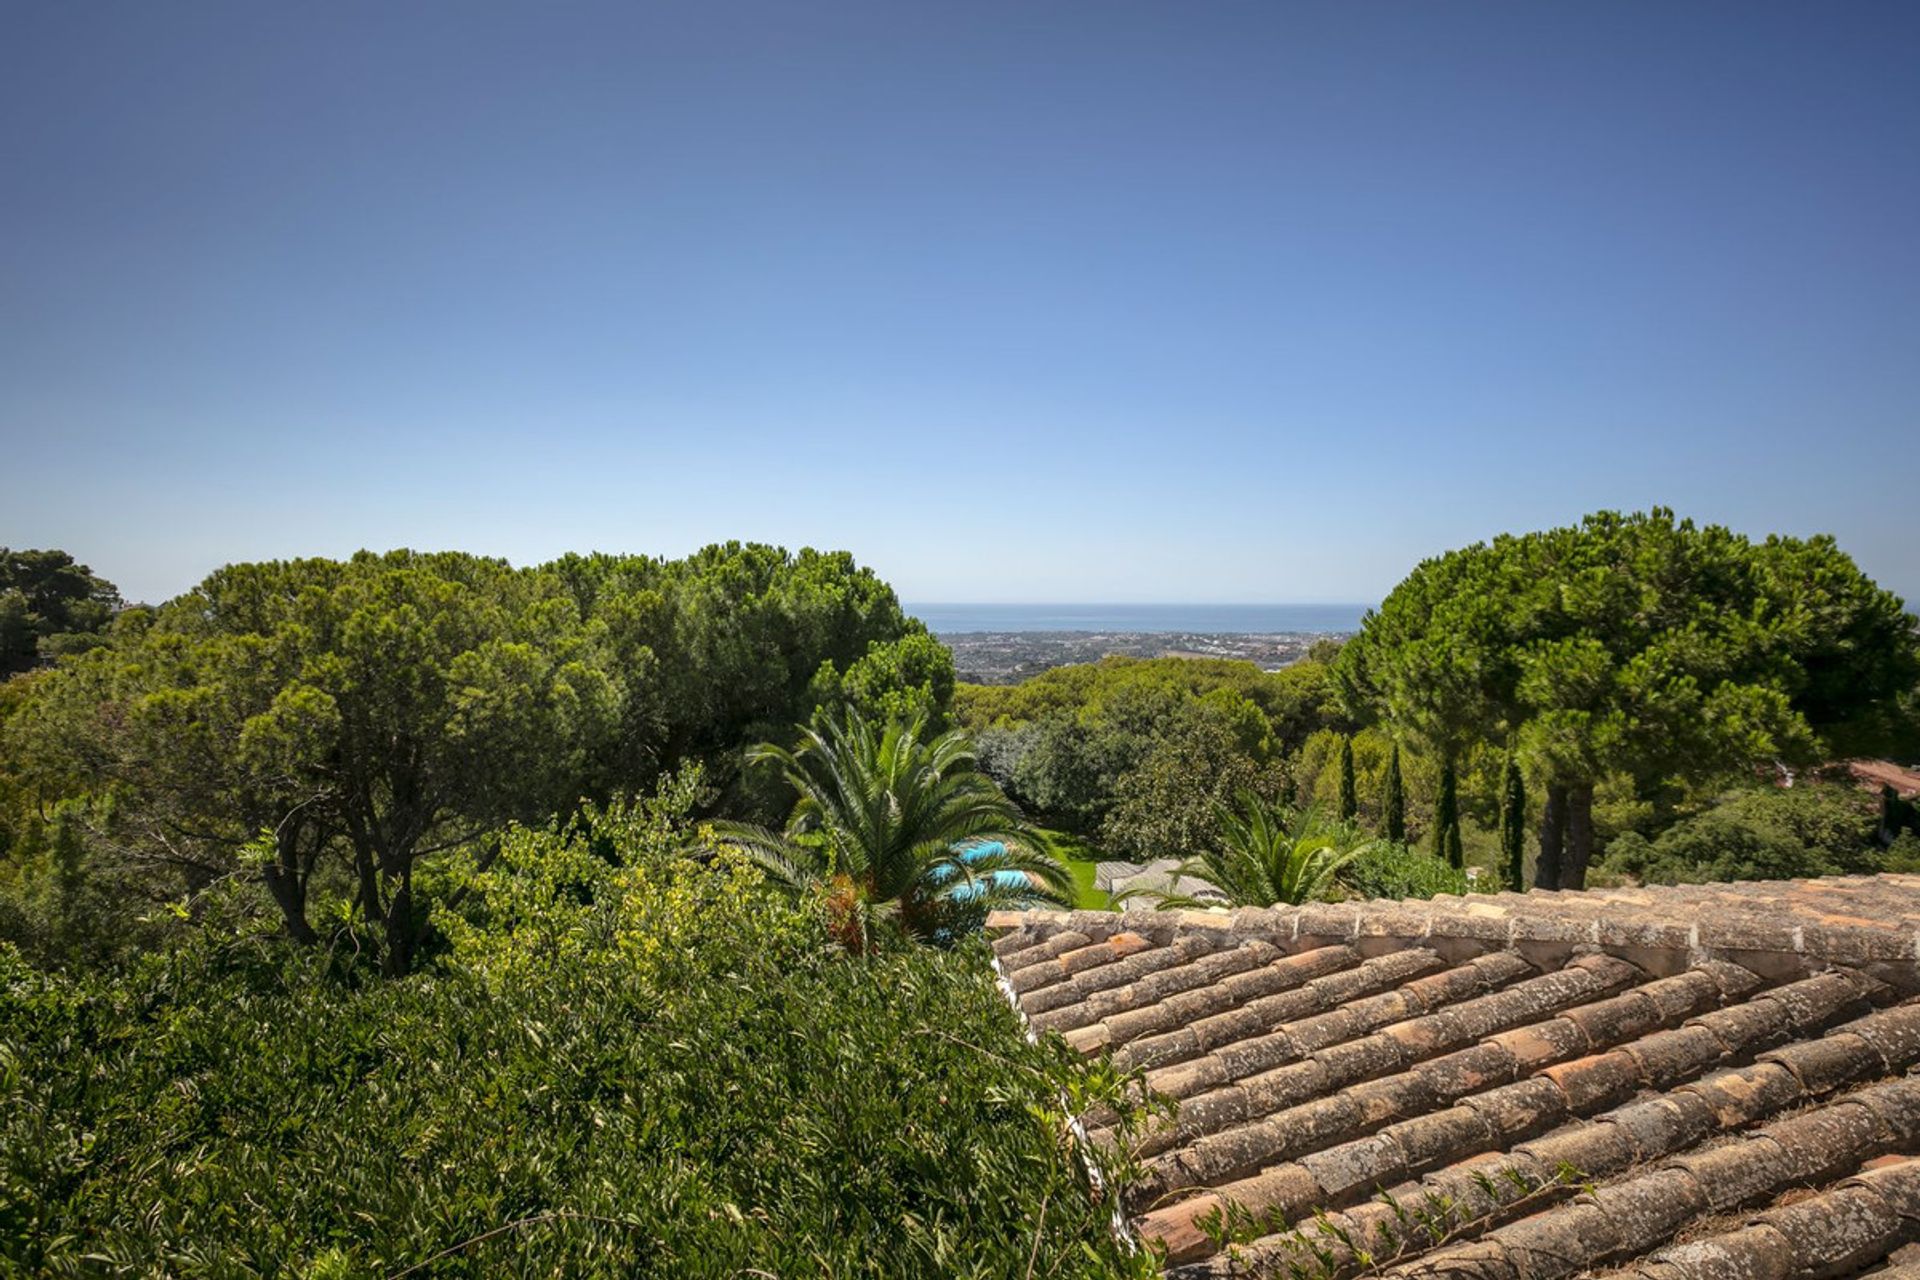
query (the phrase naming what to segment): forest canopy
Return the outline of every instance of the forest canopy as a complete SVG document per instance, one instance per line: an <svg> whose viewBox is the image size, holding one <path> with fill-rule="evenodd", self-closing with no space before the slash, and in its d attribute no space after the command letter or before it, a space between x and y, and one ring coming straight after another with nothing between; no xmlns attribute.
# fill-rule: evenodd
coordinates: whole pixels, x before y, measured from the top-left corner
<svg viewBox="0 0 1920 1280"><path fill-rule="evenodd" d="M1111 1195L1139 1171L1118 1149L1085 1149L1074 1119L1095 1111L1124 1123L1156 1107L1115 1064L1024 1034L975 935L996 902L1067 902L1080 888L1047 846L1066 832L1089 857L1178 858L1237 904L1361 896L1420 897L1584 876L1643 882L1920 868L1920 820L1910 803L1820 781L1810 766L1861 743L1914 743L1920 667L1913 620L1827 539L1751 541L1657 511L1482 543L1424 562L1345 643L1330 638L1280 672L1234 661L1112 658L997 688L956 684L950 653L851 555L729 543L678 560L581 554L522 569L485 556L407 551L227 566L159 607L131 607L71 557L32 552L3 595L18 671L0 684L0 1269L77 1276L103 1267L174 1274L597 1274L1150 1275L1156 1261L1110 1234Z"/></svg>
<svg viewBox="0 0 1920 1280"><path fill-rule="evenodd" d="M390 973L411 967L449 853L485 854L507 822L540 822L585 800L649 787L667 767L703 763L721 800L749 811L768 804L739 766L747 744L786 733L824 701L887 713L921 705L939 714L953 677L943 650L904 614L892 590L846 555L727 543L680 560L578 555L524 570L481 556L413 551L228 566L160 608L122 611L97 647L9 685L0 732L10 799L0 829L15 881L38 881L11 896L12 933L45 952L110 952L141 935L140 914L238 875L260 879L291 938L315 941L319 917L360 920ZM86 897L109 909L91 932L67 928Z"/></svg>
<svg viewBox="0 0 1920 1280"><path fill-rule="evenodd" d="M61 653L82 650L110 621L122 602L117 589L62 550L13 550L0 546L0 679L29 669Z"/></svg>
<svg viewBox="0 0 1920 1280"><path fill-rule="evenodd" d="M1918 673L1914 624L1899 598L1873 584L1829 537L1748 539L1719 526L1700 526L1657 508L1645 514L1598 513L1571 527L1497 538L1425 561L1388 596L1341 655L1337 670L1347 702L1377 717L1390 733L1420 741L1447 767L1472 745L1513 745L1545 786L1536 884L1580 888L1594 849L1594 789L1615 775L1643 790L1667 782L1699 783L1732 769L1767 762L1808 763L1913 687Z"/></svg>

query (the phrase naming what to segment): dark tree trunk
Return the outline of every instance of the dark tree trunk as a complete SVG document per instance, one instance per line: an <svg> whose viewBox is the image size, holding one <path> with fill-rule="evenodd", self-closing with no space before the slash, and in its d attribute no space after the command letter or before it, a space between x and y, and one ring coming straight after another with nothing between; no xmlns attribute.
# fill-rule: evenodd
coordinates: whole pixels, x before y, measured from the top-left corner
<svg viewBox="0 0 1920 1280"><path fill-rule="evenodd" d="M311 945L317 942L317 935L306 918L305 911L307 886L304 878L295 871L279 865L268 865L263 869L265 882L271 896L282 913L286 932L291 939L304 945Z"/></svg>
<svg viewBox="0 0 1920 1280"><path fill-rule="evenodd" d="M410 877L410 865L399 876L385 915L385 953L383 957L383 972L388 976L403 976L410 970L414 945Z"/></svg>
<svg viewBox="0 0 1920 1280"><path fill-rule="evenodd" d="M281 824L276 841L276 861L263 866L263 876L271 897L281 911L287 935L303 945L314 945L319 939L305 915L310 878L325 838L324 834L295 817L290 817ZM307 853L302 853L303 837L310 837Z"/></svg>
<svg viewBox="0 0 1920 1280"><path fill-rule="evenodd" d="M1503 864L1506 874L1508 887L1515 891L1524 891L1524 831L1526 800L1524 780L1517 762L1510 750L1504 765L1500 836Z"/></svg>
<svg viewBox="0 0 1920 1280"><path fill-rule="evenodd" d="M1567 839L1559 886L1565 889L1582 889L1593 849L1593 829L1592 820L1593 786L1587 783L1568 789L1567 804Z"/></svg>
<svg viewBox="0 0 1920 1280"><path fill-rule="evenodd" d="M1540 834L1540 847L1534 874L1534 888L1555 889L1560 888L1561 870L1568 823L1568 789L1564 784L1551 783L1546 790Z"/></svg>
<svg viewBox="0 0 1920 1280"><path fill-rule="evenodd" d="M1459 829L1459 817L1456 768L1451 758L1447 758L1441 766L1434 814L1433 853L1457 868L1464 866L1463 851Z"/></svg>
<svg viewBox="0 0 1920 1280"><path fill-rule="evenodd" d="M381 896L377 867L372 854L356 846L354 863L357 885L357 898L359 915L370 930L383 925L385 914Z"/></svg>

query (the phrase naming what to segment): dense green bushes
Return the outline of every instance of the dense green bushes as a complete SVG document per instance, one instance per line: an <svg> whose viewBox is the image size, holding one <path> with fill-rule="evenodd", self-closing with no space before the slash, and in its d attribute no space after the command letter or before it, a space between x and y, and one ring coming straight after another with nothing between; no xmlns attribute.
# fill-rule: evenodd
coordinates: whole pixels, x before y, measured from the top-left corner
<svg viewBox="0 0 1920 1280"><path fill-rule="evenodd" d="M350 938L330 953L209 931L168 955L149 956L119 983L48 975L0 949L0 1260L17 1274L382 1276L436 1260L433 1276L788 1276L1100 1276L1149 1273L1148 1260L1123 1254L1108 1236L1110 1204L1089 1188L1062 1104L1062 1090L1083 1107L1117 1098L1114 1078L1054 1042L1028 1045L977 944L958 953L904 947L855 961L829 945L818 905L771 899L743 865L688 859L668 810L596 812L565 834L517 832L443 925L451 950L423 973L382 981L351 961Z"/></svg>
<svg viewBox="0 0 1920 1280"><path fill-rule="evenodd" d="M1789 878L1883 870L1885 856L1877 839L1877 812L1871 798L1850 786L1804 785L1791 788L1756 788L1735 792L1713 807L1666 828L1651 839L1634 830L1613 838L1598 869L1612 880L1625 877L1651 884Z"/></svg>
<svg viewBox="0 0 1920 1280"><path fill-rule="evenodd" d="M349 915L377 929L363 938L395 973L407 970L420 946L447 854L487 842L505 821L539 822L588 798L646 786L666 767L704 761L719 803L743 817L772 812L739 770L744 747L806 718L819 703L942 716L953 684L950 655L903 612L891 589L846 555L726 543L679 561L578 555L526 570L471 554L407 552L227 566L159 610L126 610L94 650L5 685L0 710L0 931L44 960L70 960L72 946L48 947L33 925L51 892L69 907L99 884L148 910L197 895L235 875L257 877L291 938L314 944ZM39 873L37 840L56 811L77 818L83 855L63 880Z"/></svg>
<svg viewBox="0 0 1920 1280"><path fill-rule="evenodd" d="M1196 855L1213 839L1218 809L1243 791L1274 798L1287 790L1286 754L1314 731L1338 718L1327 663L1320 655L1277 673L1264 673L1249 662L1206 659L1110 659L1052 670L1014 686L959 686L955 698L955 717L979 736L983 761L1016 799L1062 826L1097 835L1103 848L1126 859Z"/></svg>
<svg viewBox="0 0 1920 1280"><path fill-rule="evenodd" d="M1441 894L1464 894L1469 888L1465 872L1442 859L1405 846L1390 843L1360 854L1342 868L1339 886L1347 896L1371 899L1429 899Z"/></svg>

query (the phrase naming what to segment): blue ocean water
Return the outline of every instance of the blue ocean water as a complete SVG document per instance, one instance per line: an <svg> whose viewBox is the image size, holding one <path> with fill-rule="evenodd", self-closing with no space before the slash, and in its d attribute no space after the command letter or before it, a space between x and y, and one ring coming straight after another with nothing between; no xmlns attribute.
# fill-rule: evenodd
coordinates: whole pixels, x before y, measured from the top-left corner
<svg viewBox="0 0 1920 1280"><path fill-rule="evenodd" d="M906 605L907 611L924 622L935 635L989 632L1035 632L1050 631L1176 633L1340 633L1357 631L1368 605L1356 604L1042 604L926 603Z"/></svg>

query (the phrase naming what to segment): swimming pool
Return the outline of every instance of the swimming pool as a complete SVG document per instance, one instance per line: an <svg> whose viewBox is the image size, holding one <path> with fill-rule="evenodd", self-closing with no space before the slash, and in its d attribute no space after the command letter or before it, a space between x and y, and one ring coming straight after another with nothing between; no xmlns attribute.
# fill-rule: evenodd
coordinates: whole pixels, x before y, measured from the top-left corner
<svg viewBox="0 0 1920 1280"><path fill-rule="evenodd" d="M970 843L958 850L961 861L969 861L979 857L1003 854L1007 851L1004 842L983 840ZM1030 883L1025 873L1015 870L1002 869L989 873L989 877L1002 888L1013 889L1026 889ZM954 898L965 898L973 896L979 892L979 883L958 885L953 894ZM943 880L956 873L950 869L944 869L938 878Z"/></svg>

